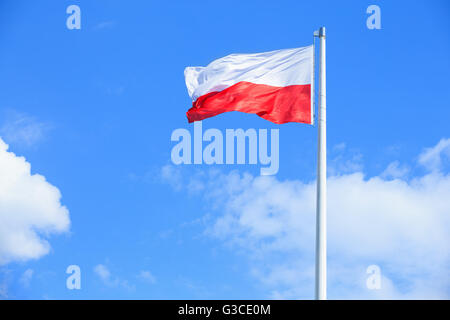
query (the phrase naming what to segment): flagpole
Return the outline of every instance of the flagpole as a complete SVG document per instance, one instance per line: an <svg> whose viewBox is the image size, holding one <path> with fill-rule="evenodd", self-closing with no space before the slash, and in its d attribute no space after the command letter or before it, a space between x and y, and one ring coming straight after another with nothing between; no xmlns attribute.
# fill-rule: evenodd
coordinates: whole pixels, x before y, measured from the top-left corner
<svg viewBox="0 0 450 320"><path fill-rule="evenodd" d="M315 298L318 300L326 300L327 296L327 248L326 244L327 240L326 223L327 201L326 186L326 50L325 43L326 39L325 32L325 27L321 27L318 34L320 41L320 52L319 91L318 134L318 164L317 187L316 227L316 258L315 281Z"/></svg>

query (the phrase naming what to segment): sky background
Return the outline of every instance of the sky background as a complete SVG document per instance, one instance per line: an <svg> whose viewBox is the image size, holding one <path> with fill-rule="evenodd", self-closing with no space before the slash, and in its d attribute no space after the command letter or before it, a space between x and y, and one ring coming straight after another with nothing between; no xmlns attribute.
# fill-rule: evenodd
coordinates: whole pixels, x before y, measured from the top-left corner
<svg viewBox="0 0 450 320"><path fill-rule="evenodd" d="M278 126L253 115L231 112L203 121L203 129L280 128L280 167L277 176L259 177L260 165L173 165L170 160L172 131L181 127L193 131L184 114L191 104L184 82L183 71L186 66L201 66L230 53L249 53L312 45L314 29L327 27L327 95L329 194L329 298L450 298L449 266L450 188L449 164L450 150L448 76L450 72L450 3L446 1L268 1L169 1L40 1L0 0L0 138L0 225L0 299L312 299L314 292L314 188L316 172L317 127L293 123ZM66 267L77 264L81 270L81 290L66 289ZM81 30L68 30L66 8L73 3L81 7ZM381 267L382 289L368 290L366 268L372 264ZM381 8L381 30L368 30L366 8L373 3Z"/></svg>

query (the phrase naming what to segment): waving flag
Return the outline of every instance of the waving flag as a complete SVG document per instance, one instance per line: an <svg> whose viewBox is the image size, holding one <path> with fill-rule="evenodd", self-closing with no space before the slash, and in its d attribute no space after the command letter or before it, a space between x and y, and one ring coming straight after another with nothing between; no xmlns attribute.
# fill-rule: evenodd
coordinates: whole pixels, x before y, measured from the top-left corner
<svg viewBox="0 0 450 320"><path fill-rule="evenodd" d="M262 53L250 54L232 54L214 61L205 67L187 67L184 72L187 89L194 105L187 111L187 117L189 122L199 121L225 112L234 111L256 114L265 119L278 124L289 122L313 123L312 98L313 68L313 46L299 48L280 50Z"/></svg>

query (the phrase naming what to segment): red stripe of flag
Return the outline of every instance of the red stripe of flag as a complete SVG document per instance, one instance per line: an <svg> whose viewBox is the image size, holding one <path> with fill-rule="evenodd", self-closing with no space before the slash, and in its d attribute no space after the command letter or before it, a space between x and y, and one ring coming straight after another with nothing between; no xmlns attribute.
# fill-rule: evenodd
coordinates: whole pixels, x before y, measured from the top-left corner
<svg viewBox="0 0 450 320"><path fill-rule="evenodd" d="M292 85L284 87L278 87L262 84L256 84L249 82L241 81L219 92L210 92L197 98L186 114L189 122L199 121L225 112L236 111L247 113L255 114L269 121L279 124L290 122L297 122L311 124L311 84L299 85Z"/></svg>

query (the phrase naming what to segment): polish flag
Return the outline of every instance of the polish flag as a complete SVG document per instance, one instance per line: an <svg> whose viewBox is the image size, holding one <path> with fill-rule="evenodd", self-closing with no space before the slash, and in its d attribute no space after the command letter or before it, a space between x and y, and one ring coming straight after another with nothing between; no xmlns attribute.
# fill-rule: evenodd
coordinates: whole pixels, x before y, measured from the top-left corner
<svg viewBox="0 0 450 320"><path fill-rule="evenodd" d="M313 124L312 96L313 70L313 46L252 54L232 54L216 60L205 67L187 67L184 72L186 85L194 106L186 112L189 123L212 117L225 112L236 111L255 114L269 121L279 124L290 122Z"/></svg>

